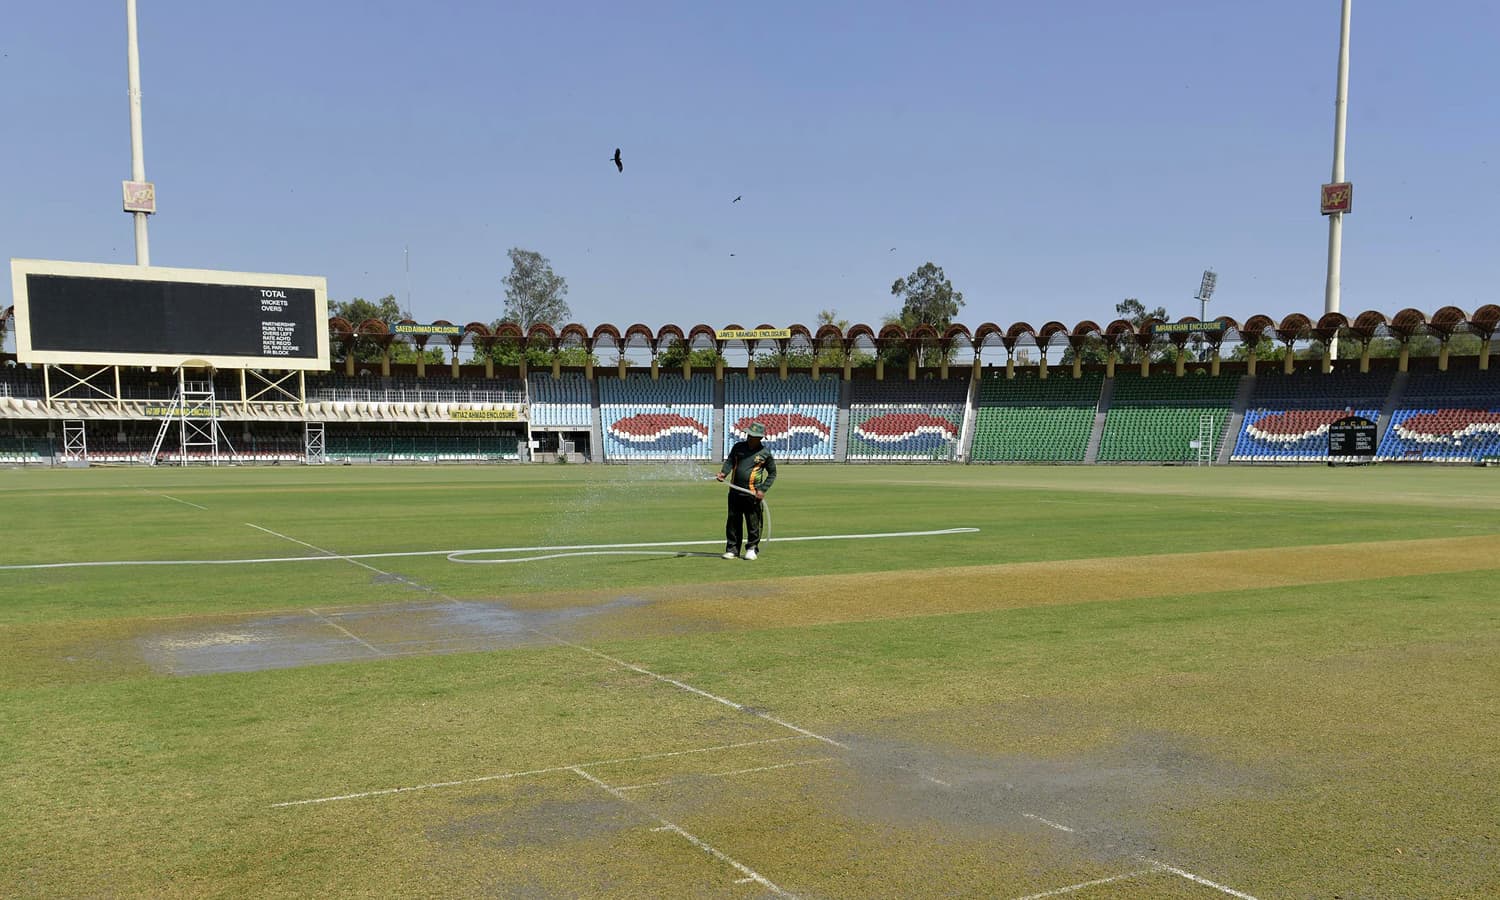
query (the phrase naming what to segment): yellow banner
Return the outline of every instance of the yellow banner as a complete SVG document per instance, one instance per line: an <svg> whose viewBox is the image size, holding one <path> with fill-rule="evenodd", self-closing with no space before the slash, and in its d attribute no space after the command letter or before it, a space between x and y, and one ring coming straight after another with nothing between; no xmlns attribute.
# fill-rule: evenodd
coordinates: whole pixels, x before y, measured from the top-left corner
<svg viewBox="0 0 1500 900"><path fill-rule="evenodd" d="M776 339L787 339L791 337L791 329L722 329L715 332L716 340L753 340Z"/></svg>
<svg viewBox="0 0 1500 900"><path fill-rule="evenodd" d="M205 418L212 417L213 412L208 406L199 406L189 407L181 414L174 406L157 406L153 405L144 407L143 414L152 417L177 417L181 415L188 418Z"/></svg>
<svg viewBox="0 0 1500 900"><path fill-rule="evenodd" d="M394 334L425 335L445 335L454 336L461 335L464 330L463 326L451 325L404 323L398 323L390 327Z"/></svg>
<svg viewBox="0 0 1500 900"><path fill-rule="evenodd" d="M514 409L451 409L450 414L450 419L459 420L497 420L510 421L519 419L519 411Z"/></svg>

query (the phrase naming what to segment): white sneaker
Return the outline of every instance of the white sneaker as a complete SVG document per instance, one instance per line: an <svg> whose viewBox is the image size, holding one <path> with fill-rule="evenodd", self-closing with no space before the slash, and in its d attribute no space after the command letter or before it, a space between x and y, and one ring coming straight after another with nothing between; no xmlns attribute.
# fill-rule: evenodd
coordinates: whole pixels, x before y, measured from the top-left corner
<svg viewBox="0 0 1500 900"><path fill-rule="evenodd" d="M758 555L756 548L751 548L746 551L743 558L748 561L752 561L756 559Z"/></svg>
<svg viewBox="0 0 1500 900"><path fill-rule="evenodd" d="M737 554L731 551L727 551L723 553L721 558L726 559L733 559L737 558Z"/></svg>

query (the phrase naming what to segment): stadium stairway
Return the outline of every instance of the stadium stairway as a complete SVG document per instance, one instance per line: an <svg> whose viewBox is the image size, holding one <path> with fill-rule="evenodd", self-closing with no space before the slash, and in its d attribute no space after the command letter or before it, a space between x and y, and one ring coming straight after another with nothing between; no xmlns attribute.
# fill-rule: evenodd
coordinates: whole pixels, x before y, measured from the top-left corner
<svg viewBox="0 0 1500 900"><path fill-rule="evenodd" d="M1098 457L1099 446L1101 442L1108 411L1114 390L1114 379L1105 379L1100 392L1094 423L1085 453L1084 464L1096 464Z"/></svg>
<svg viewBox="0 0 1500 900"><path fill-rule="evenodd" d="M724 445L726 409L726 389L724 380L715 378L713 386L713 406L710 425L710 461L717 462L723 460L729 448Z"/></svg>
<svg viewBox="0 0 1500 900"><path fill-rule="evenodd" d="M1215 464L1226 465L1230 463L1235 447L1238 435L1240 434L1256 381L1255 376L1243 376L1233 400L1225 431L1221 438L1220 445Z"/></svg>
<svg viewBox="0 0 1500 900"><path fill-rule="evenodd" d="M848 457L848 446L851 427L851 387L849 381L840 381L837 405L834 450L834 461L840 463L846 462Z"/></svg>
<svg viewBox="0 0 1500 900"><path fill-rule="evenodd" d="M974 459L974 424L980 414L980 380L972 377L969 381L969 392L963 403L963 425L959 427L959 449L954 457L962 463Z"/></svg>
<svg viewBox="0 0 1500 900"><path fill-rule="evenodd" d="M590 403L590 461L595 462L604 462L603 424L601 400L597 379L589 379Z"/></svg>
<svg viewBox="0 0 1500 900"><path fill-rule="evenodd" d="M1384 441L1392 423L1396 412L1405 393L1409 378L1409 372L1396 372L1390 391L1381 409L1377 424L1376 444L1378 448Z"/></svg>

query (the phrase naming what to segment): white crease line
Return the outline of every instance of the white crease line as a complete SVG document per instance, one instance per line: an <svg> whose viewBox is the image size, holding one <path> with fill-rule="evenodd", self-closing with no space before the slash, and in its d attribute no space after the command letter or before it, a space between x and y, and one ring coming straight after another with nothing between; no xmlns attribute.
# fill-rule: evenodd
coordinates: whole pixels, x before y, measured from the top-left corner
<svg viewBox="0 0 1500 900"><path fill-rule="evenodd" d="M741 863L667 819L658 815L651 813L667 829L677 834L699 849L728 864L752 881L782 897L796 897L757 872ZM622 802L631 806L640 807L618 790L579 767L570 767L573 772L603 789Z"/></svg>
<svg viewBox="0 0 1500 900"><path fill-rule="evenodd" d="M685 776L681 778L617 787L619 791L626 791L685 783L712 778L723 777L762 772L815 764L834 760L836 757L822 757L815 759L791 762L752 768L748 768L719 772Z"/></svg>
<svg viewBox="0 0 1500 900"><path fill-rule="evenodd" d="M923 779L935 784L945 787L952 786L947 782L930 775L923 773L918 773Z"/></svg>
<svg viewBox="0 0 1500 900"><path fill-rule="evenodd" d="M1184 870L1150 858L1140 857L1145 861L1152 863L1160 869L1191 881L1217 890L1228 895L1247 900L1258 900L1250 894L1241 892Z"/></svg>
<svg viewBox="0 0 1500 900"><path fill-rule="evenodd" d="M631 670L789 729L801 735L847 750L848 745L815 733L765 713L589 648L535 629L527 629L533 633L553 641L585 652ZM622 793L585 772L577 765L571 765L453 781L274 804L270 808L276 808L352 799L511 778L567 770L573 771L594 782L629 803ZM363 563L358 559L403 556L436 555L442 551L430 551L350 556L340 555L297 539L251 523L244 523L251 527L320 552L326 556L304 558L300 561L339 559L353 563L382 575L392 574ZM1165 871L1245 900L1258 900L1252 896L1158 861L1141 858ZM795 739L781 738L686 751L583 764L594 766L693 753ZM663 819L664 828L675 831L696 845L740 868L744 867L676 826ZM112 565L108 563L83 563L79 564L49 564L26 566L5 566L0 568L48 568L75 565ZM784 896L792 896L751 871L751 879ZM1022 814L1057 829L1072 833L1073 829L1031 814ZM454 603L458 601L428 586L407 582ZM777 540L805 540L836 539L861 536L840 535L827 537L785 538ZM924 532L915 534L937 534L973 532L979 529L960 528L937 532ZM471 552L518 552L525 550L569 549L540 547L536 548L517 548L513 551L466 551ZM922 774L928 780L946 786L941 780ZM672 544L614 546L668 546ZM718 541L690 542L708 545ZM893 535L865 535L869 537L880 537ZM352 637L358 638L344 629Z"/></svg>
<svg viewBox="0 0 1500 900"><path fill-rule="evenodd" d="M636 672L714 701L739 711L753 715L803 735L842 749L849 750L848 746L838 741L815 733L775 717L765 712L716 695L671 678L664 676L582 645L571 642L547 633L532 629L528 630L562 644L590 654Z"/></svg>
<svg viewBox="0 0 1500 900"><path fill-rule="evenodd" d="M277 537L309 548L324 554L329 558L339 559L347 561L382 575L390 574L357 560L311 544L253 523L245 523L246 525Z"/></svg>
<svg viewBox="0 0 1500 900"><path fill-rule="evenodd" d="M1154 873L1158 869L1145 869L1106 878L1084 882L1034 894L1019 898L1016 900L1040 900L1044 898L1056 896L1081 890L1100 885L1132 879L1144 875Z"/></svg>
<svg viewBox="0 0 1500 900"><path fill-rule="evenodd" d="M377 790L271 804L269 808L280 808L357 799L438 788L448 787L571 770L579 766L595 767L705 753L751 746L800 740L800 737L779 737L685 750L656 753L622 758L609 759L530 770L513 772L456 780Z"/></svg>
<svg viewBox="0 0 1500 900"><path fill-rule="evenodd" d="M1158 870L1167 872L1238 898L1242 900L1258 900L1254 896L1215 882L1156 859L1138 855L1136 858L1153 866ZM1022 813L1024 817L1032 819L1050 827L1070 833L1076 833L1075 829L1051 821L1030 813ZM1044 894L1035 896L1048 896Z"/></svg>
<svg viewBox="0 0 1500 900"><path fill-rule="evenodd" d="M326 624L336 629L370 650L378 655L385 656L386 652L374 646L345 627L335 622L310 607L307 611Z"/></svg>
<svg viewBox="0 0 1500 900"><path fill-rule="evenodd" d="M163 493L158 495L160 496L173 501L193 507L197 509L206 511L207 507L169 495Z"/></svg>
<svg viewBox="0 0 1500 900"><path fill-rule="evenodd" d="M1052 821L1031 813L1022 813L1023 817L1031 819L1052 828L1069 833L1076 833L1076 829Z"/></svg>
<svg viewBox="0 0 1500 900"><path fill-rule="evenodd" d="M603 550L623 548L722 545L722 540L704 540L588 545L569 545L385 552L356 554L336 554L250 523L244 523L274 535L325 553L321 556L178 560L120 560L0 565L0 571L13 570L108 567L271 564L326 561L335 559L355 562L366 559L396 558L580 550ZM979 528L962 527L930 531L781 537L776 538L776 543L811 541L867 539L977 533Z"/></svg>

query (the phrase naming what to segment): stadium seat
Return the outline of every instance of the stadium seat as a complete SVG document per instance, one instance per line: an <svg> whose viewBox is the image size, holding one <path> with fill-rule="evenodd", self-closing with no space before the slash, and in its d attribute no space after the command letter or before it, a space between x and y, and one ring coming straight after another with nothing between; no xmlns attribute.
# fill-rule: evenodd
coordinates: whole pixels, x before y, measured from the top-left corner
<svg viewBox="0 0 1500 900"><path fill-rule="evenodd" d="M1002 372L987 372L980 384L971 459L978 461L1022 462L1082 462L1086 453L1103 380L1101 375L1090 373L1079 379L1058 375L1043 379L1028 370L1008 380Z"/></svg>

